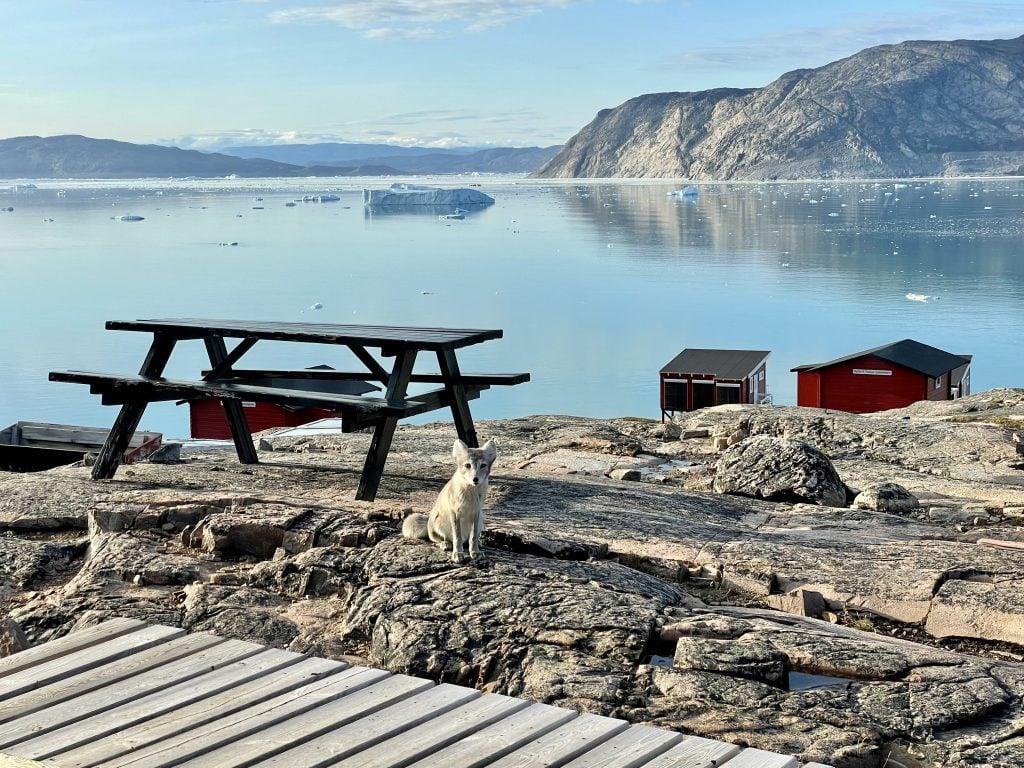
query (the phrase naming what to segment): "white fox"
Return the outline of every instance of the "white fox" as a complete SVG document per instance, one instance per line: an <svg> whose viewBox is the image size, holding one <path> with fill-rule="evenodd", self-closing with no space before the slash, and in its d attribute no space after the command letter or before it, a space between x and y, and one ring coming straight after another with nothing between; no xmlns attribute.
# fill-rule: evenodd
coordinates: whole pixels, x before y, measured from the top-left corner
<svg viewBox="0 0 1024 768"><path fill-rule="evenodd" d="M489 439L481 448L471 449L461 440L455 440L452 452L456 462L456 470L442 490L429 514L414 513L404 520L402 532L405 538L429 539L443 549L451 548L453 562L462 563L465 557L465 546L468 541L469 557L475 560L481 556L480 538L484 525L483 505L487 492L490 472L497 455L497 446Z"/></svg>

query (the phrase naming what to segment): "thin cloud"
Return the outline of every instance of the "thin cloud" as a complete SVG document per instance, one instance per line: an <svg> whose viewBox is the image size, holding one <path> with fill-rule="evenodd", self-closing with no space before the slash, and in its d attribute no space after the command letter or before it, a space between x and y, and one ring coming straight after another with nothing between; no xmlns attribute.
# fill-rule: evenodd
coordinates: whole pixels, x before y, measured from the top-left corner
<svg viewBox="0 0 1024 768"><path fill-rule="evenodd" d="M1016 37L1024 24L1024 11L1019 4L999 2L959 3L942 2L933 4L919 15L905 15L856 20L834 27L814 27L792 28L778 33L740 40L728 45L693 49L673 55L656 66L669 65L690 70L711 71L755 67L763 69L766 63L779 65L779 74L789 69L821 66L869 47L911 40L986 39Z"/></svg>
<svg viewBox="0 0 1024 768"><path fill-rule="evenodd" d="M278 24L301 23L330 23L359 32L368 39L422 39L447 36L461 32L477 33L505 26L519 20L542 13L553 8L562 8L580 0L435 0L348 0L323 6L304 6L274 11L267 16L270 21Z"/></svg>

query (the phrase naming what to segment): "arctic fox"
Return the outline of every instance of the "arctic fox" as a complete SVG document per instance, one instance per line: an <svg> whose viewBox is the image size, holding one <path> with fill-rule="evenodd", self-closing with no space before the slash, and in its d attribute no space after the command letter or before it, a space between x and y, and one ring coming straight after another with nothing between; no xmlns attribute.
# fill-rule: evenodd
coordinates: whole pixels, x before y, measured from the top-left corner
<svg viewBox="0 0 1024 768"><path fill-rule="evenodd" d="M404 520L402 534L407 538L429 539L443 549L451 548L453 562L462 563L465 557L465 546L468 541L469 557L475 560L481 556L480 539L484 524L483 505L487 492L490 472L497 453L497 446L489 439L481 448L471 449L462 440L455 440L452 452L457 469L442 490L429 514L414 513Z"/></svg>

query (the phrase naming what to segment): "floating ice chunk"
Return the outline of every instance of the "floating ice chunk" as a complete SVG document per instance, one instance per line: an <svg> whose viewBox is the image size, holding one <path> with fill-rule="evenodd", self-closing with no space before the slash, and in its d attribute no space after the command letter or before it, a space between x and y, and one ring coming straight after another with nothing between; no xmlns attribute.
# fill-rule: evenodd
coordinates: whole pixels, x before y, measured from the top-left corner
<svg viewBox="0 0 1024 768"><path fill-rule="evenodd" d="M452 206L464 207L470 205L491 205L495 199L475 189L462 188L448 189L420 185L397 183L385 190L363 189L363 201L365 206L413 206L417 205Z"/></svg>
<svg viewBox="0 0 1024 768"><path fill-rule="evenodd" d="M915 301L925 303L932 297L924 294L909 292L904 296L908 300Z"/></svg>

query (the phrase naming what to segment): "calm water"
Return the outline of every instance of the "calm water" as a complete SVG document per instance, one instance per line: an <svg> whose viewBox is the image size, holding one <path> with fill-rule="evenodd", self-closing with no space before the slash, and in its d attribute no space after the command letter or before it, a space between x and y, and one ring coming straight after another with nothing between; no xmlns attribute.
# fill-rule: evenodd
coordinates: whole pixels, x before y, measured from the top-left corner
<svg viewBox="0 0 1024 768"><path fill-rule="evenodd" d="M776 403L795 403L795 365L819 362L909 336L955 353L974 354L973 389L1024 385L1024 180L888 183L702 184L696 202L667 195L678 183L559 184L477 178L497 204L457 221L440 222L435 214L364 215L360 182L282 181L38 183L38 190L1 191L0 232L0 428L19 419L108 426L116 415L80 386L47 382L47 371L59 368L131 372L137 370L149 341L148 335L103 330L104 320L172 316L502 328L506 337L467 350L461 358L464 370L531 371L531 384L486 392L472 407L480 419L554 413L594 416L658 416L658 369L685 347L771 349L767 378ZM346 351L262 343L245 360L273 366L350 365ZM187 435L187 409L162 403L149 408L141 426L173 436ZM192 377L205 362L201 343L178 348L166 375ZM337 203L284 205L306 194L340 194ZM118 221L122 213L144 216L140 222ZM907 292L931 296L926 302L905 299Z"/></svg>

